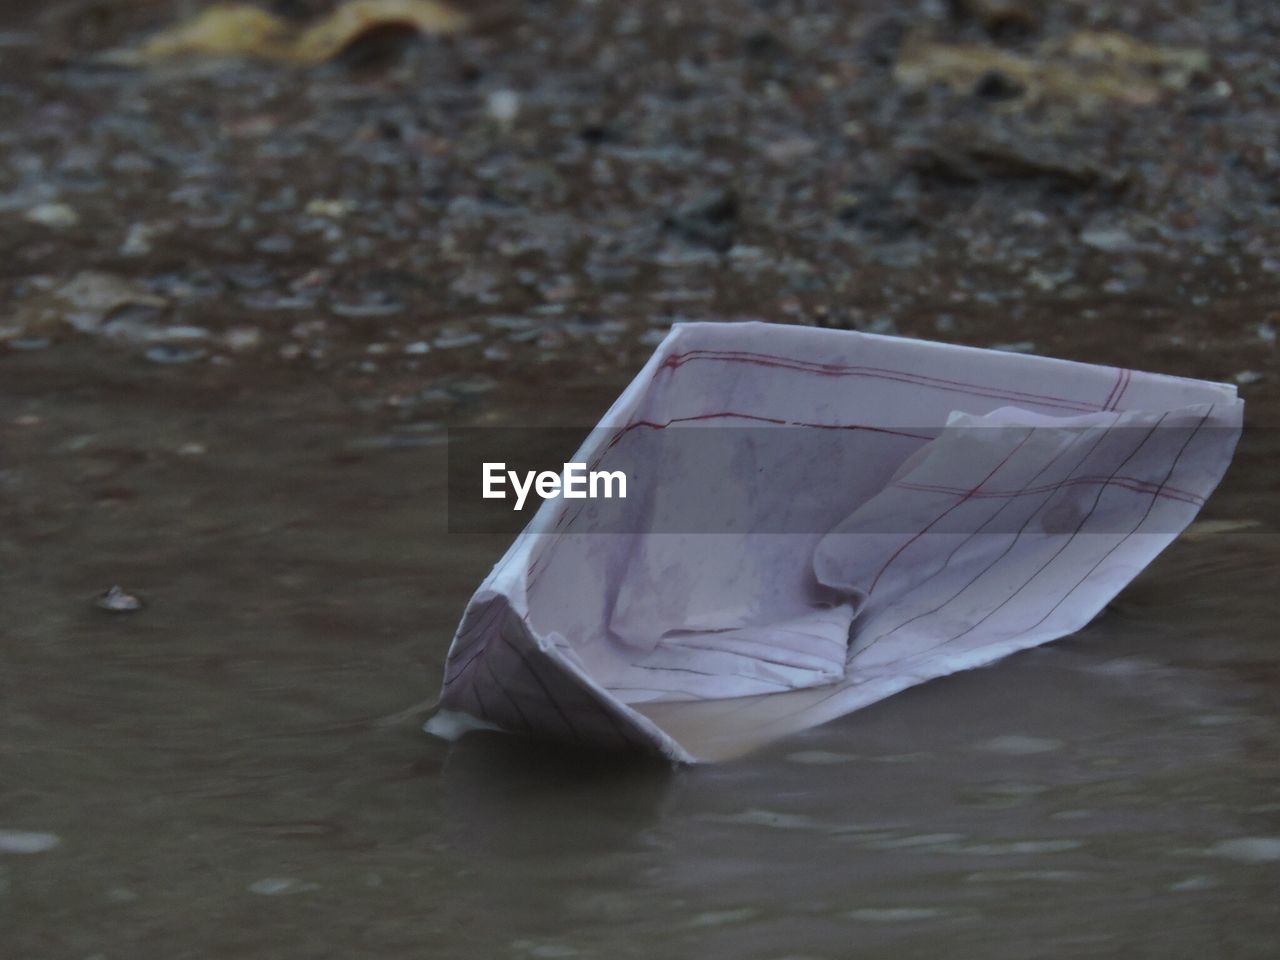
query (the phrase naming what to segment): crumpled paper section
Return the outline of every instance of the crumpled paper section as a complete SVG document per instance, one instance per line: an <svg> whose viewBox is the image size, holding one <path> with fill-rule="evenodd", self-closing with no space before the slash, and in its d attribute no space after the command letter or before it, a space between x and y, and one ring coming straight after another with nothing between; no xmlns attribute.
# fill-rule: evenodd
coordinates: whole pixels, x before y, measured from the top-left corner
<svg viewBox="0 0 1280 960"><path fill-rule="evenodd" d="M1121 369L860 333L754 323L677 325L592 433L574 460L629 472L626 524L579 501L547 500L471 598L448 654L439 711L426 728L447 738L482 727L656 753L680 762L713 761L846 714L923 681L985 664L1080 629L1190 523L1227 468L1238 437L1243 407L1232 386ZM722 428L694 448L734 445L717 476L707 476L706 460L672 454L659 443L672 432L742 426L775 428L767 444ZM713 532L680 527L692 503L692 514L730 517Z"/></svg>

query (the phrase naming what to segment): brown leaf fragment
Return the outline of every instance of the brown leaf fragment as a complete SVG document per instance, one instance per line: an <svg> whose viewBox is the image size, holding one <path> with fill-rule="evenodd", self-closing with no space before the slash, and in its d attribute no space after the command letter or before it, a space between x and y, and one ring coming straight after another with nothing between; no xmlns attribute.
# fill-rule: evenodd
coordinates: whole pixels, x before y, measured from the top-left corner
<svg viewBox="0 0 1280 960"><path fill-rule="evenodd" d="M1116 32L1079 31L1062 40L1047 42L1031 55L1015 53L985 44L948 44L918 33L903 44L894 72L896 81L907 89L920 89L939 84L961 94L980 94L995 76L1002 80L1001 89L1011 95L995 99L1025 102L1069 102L1082 109L1100 109L1109 104L1148 105L1184 88L1197 76L1209 70L1208 54L1197 49L1157 47Z"/></svg>
<svg viewBox="0 0 1280 960"><path fill-rule="evenodd" d="M247 3L223 3L214 5L185 22L157 33L138 47L109 53L107 60L127 65L141 65L195 56L202 58L239 57L306 66L330 60L373 32L389 29L409 30L426 35L457 33L469 26L465 14L437 0L350 0L310 24L298 25Z"/></svg>

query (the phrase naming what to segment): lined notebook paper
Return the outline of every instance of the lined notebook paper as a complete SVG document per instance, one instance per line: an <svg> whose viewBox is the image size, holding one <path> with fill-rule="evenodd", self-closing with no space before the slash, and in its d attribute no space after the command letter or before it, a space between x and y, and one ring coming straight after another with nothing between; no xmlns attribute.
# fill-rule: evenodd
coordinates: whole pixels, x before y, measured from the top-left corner
<svg viewBox="0 0 1280 960"><path fill-rule="evenodd" d="M757 323L677 324L573 458L629 477L626 501L547 500L469 601L446 659L440 711L426 729L446 737L480 727L655 752L681 762L711 760L831 720L924 681L983 664L1079 630L1191 522L1228 467L1240 430L1243 405L1232 386L1135 371L869 334Z"/></svg>

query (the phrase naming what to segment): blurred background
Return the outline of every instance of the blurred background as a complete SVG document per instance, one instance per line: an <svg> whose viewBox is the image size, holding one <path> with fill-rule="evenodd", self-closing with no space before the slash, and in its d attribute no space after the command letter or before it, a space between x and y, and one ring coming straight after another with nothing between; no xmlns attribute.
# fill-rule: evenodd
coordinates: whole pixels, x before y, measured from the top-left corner
<svg viewBox="0 0 1280 960"><path fill-rule="evenodd" d="M721 0L699 4L606 0L285 0L233 6L185 0L5 0L0 12L0 954L23 958L412 956L833 958L838 957L1273 957L1280 848L1280 657L1275 648L1276 331L1280 311L1280 6L1263 1ZM483 736L452 748L418 730L464 601L505 547L505 539L445 533L445 428L452 426L592 425L675 320L759 319L917 336L1236 383L1250 424L1229 476L1198 523L1084 633L985 670L950 677L722 767L680 771Z"/></svg>

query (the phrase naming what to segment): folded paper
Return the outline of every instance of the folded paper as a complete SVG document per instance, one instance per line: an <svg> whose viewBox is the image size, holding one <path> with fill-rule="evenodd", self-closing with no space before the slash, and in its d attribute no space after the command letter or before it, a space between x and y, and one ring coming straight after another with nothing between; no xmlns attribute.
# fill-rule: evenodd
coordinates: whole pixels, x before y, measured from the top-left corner
<svg viewBox="0 0 1280 960"><path fill-rule="evenodd" d="M574 461L626 472L632 492L606 510L583 500L547 500L471 598L447 656L439 711L426 728L448 738L476 727L653 751L682 762L717 759L844 715L920 682L984 664L1080 629L1189 524L1222 477L1238 439L1243 406L1231 386L1067 361L842 331L753 323L677 325L574 456Z"/></svg>

